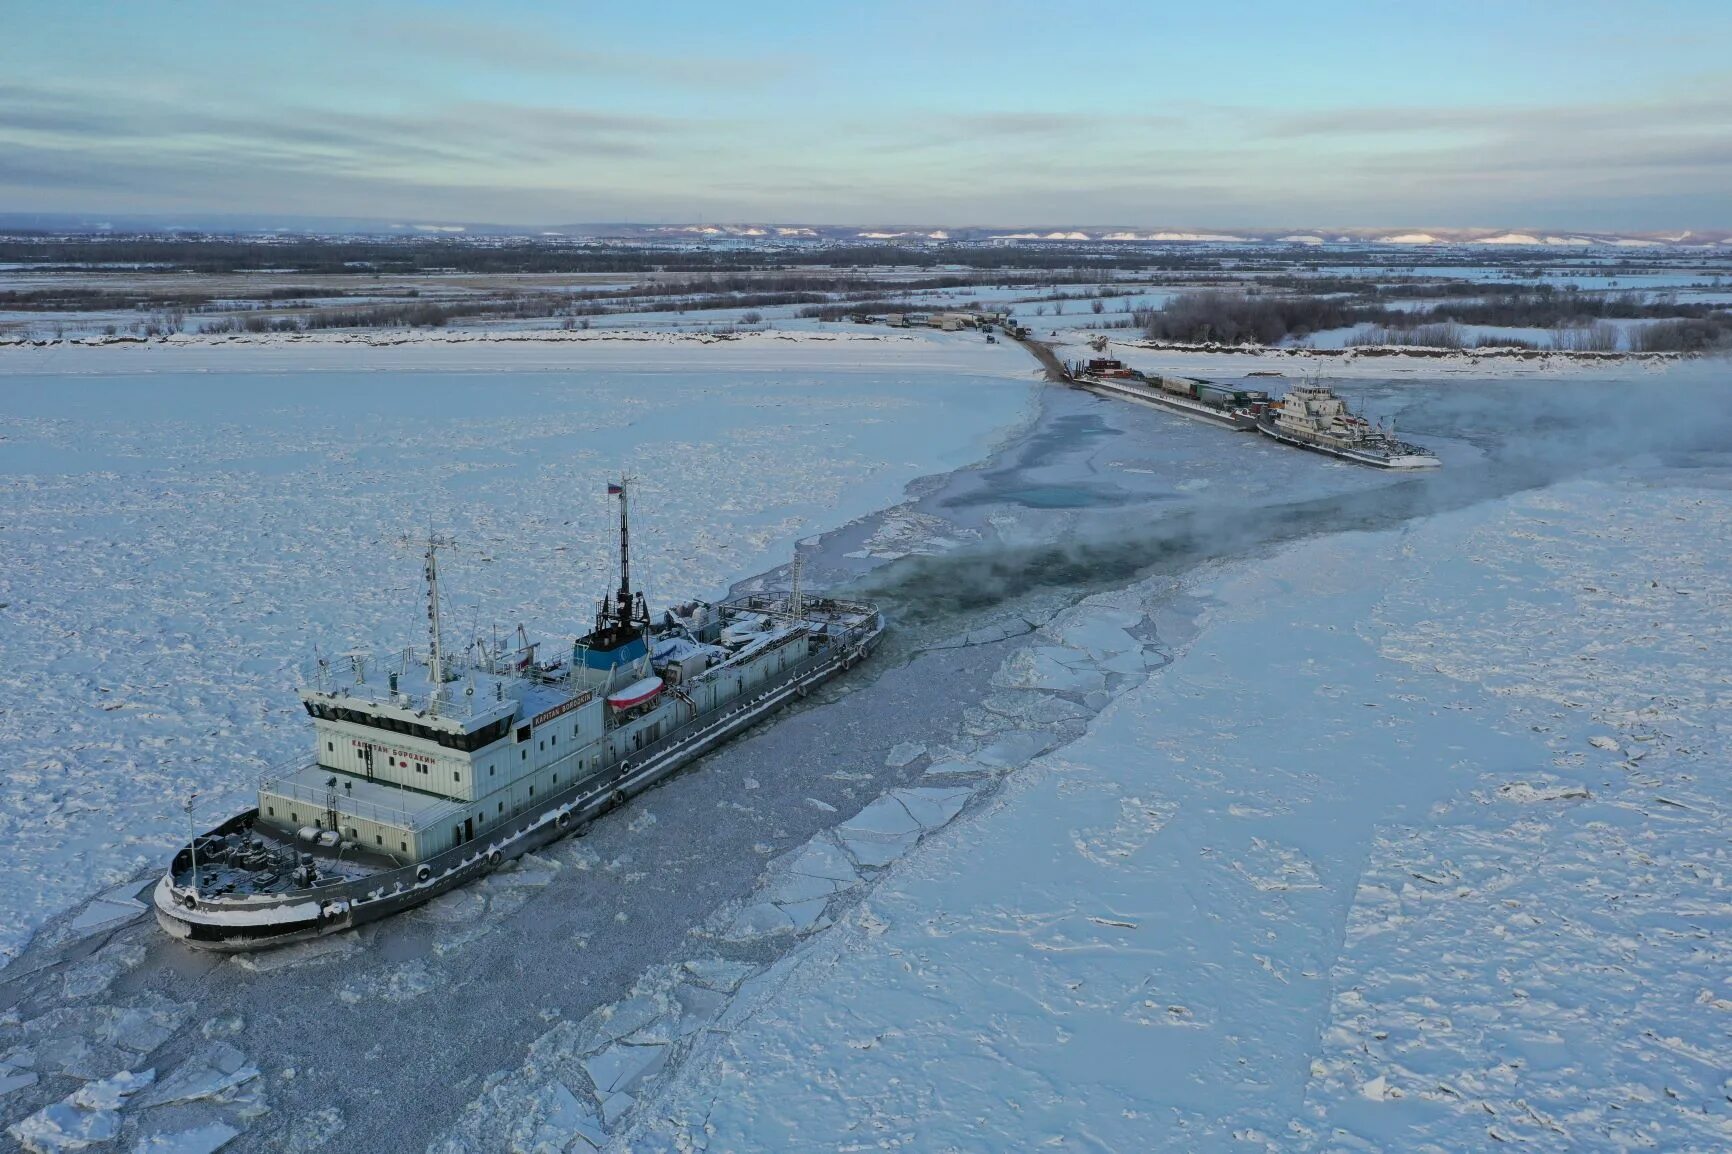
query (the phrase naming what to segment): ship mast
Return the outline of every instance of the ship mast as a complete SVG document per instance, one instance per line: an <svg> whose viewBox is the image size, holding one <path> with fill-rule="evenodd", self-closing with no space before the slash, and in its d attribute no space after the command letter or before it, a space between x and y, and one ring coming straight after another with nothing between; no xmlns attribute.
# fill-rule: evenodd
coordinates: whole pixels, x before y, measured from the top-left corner
<svg viewBox="0 0 1732 1154"><path fill-rule="evenodd" d="M429 699L429 713L436 716L444 696L445 672L439 597L437 549L455 544L450 538L440 538L429 533L424 554L427 589L427 615L430 641L429 660L429 677L432 688Z"/></svg>
<svg viewBox="0 0 1732 1154"><path fill-rule="evenodd" d="M594 630L578 641L578 648L584 651L584 664L593 669L610 669L617 665L633 663L646 645L643 634L649 623L648 612L643 595L633 590L630 575L629 486L631 479L623 474L618 482L610 482L607 487L608 495L619 499L619 556L620 582L617 590L600 599Z"/></svg>
<svg viewBox="0 0 1732 1154"><path fill-rule="evenodd" d="M619 527L620 585L616 595L617 619L622 623L631 620L633 600L629 572L629 546L628 477L622 473L619 485L609 487L617 490L619 501Z"/></svg>

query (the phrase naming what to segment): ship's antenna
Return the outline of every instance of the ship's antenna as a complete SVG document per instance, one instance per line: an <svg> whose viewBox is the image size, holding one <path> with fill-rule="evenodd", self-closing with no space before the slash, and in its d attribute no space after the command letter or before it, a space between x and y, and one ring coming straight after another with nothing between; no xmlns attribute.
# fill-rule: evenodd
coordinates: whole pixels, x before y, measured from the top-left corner
<svg viewBox="0 0 1732 1154"><path fill-rule="evenodd" d="M620 585L617 595L618 618L621 623L629 621L632 615L632 597L629 570L629 523L628 494L629 478L622 472L619 484L608 488L619 497Z"/></svg>
<svg viewBox="0 0 1732 1154"><path fill-rule="evenodd" d="M802 585L803 557L796 542L792 564L791 579L792 586L790 598L790 612L797 617L801 615L803 608Z"/></svg>
<svg viewBox="0 0 1732 1154"><path fill-rule="evenodd" d="M189 850L191 855L192 885L195 896L199 894L200 888L199 870L196 852L196 841L197 835L194 817L194 808L197 796L196 791L188 795L184 807L188 817L189 839Z"/></svg>
<svg viewBox="0 0 1732 1154"><path fill-rule="evenodd" d="M429 668L432 688L429 700L429 713L436 717L444 695L444 659L441 624L438 579L437 549L455 544L451 539L438 537L429 533L424 554L427 589L427 612L430 641Z"/></svg>

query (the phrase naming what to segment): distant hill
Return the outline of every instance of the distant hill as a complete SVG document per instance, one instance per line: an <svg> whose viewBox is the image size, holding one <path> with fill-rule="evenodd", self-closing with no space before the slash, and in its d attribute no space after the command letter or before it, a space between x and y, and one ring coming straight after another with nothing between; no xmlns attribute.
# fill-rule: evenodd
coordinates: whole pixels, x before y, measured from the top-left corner
<svg viewBox="0 0 1732 1154"><path fill-rule="evenodd" d="M1732 248L1732 229L1678 230L1664 232L1567 230L1532 228L1147 228L1120 226L957 227L751 223L690 223L594 222L549 226L516 226L464 221L404 221L263 214L184 214L0 213L0 231L93 234L124 234L188 232L244 235L485 237L560 240L685 241L735 243L928 243L957 242L1221 245L1240 244L1454 246L1471 245L1573 249L1596 247L1633 248L1668 246Z"/></svg>

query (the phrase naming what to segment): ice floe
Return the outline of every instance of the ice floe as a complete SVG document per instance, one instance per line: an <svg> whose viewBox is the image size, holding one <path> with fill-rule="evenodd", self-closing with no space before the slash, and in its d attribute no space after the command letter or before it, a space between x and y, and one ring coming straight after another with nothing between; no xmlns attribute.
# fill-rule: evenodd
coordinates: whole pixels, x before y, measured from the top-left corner
<svg viewBox="0 0 1732 1154"><path fill-rule="evenodd" d="M885 765L891 768L901 768L910 764L926 753L926 746L922 744L906 742L901 742L894 745L886 756Z"/></svg>
<svg viewBox="0 0 1732 1154"><path fill-rule="evenodd" d="M139 1139L133 1149L133 1154L213 1154L242 1132L224 1122L212 1122L186 1129L153 1133Z"/></svg>
<svg viewBox="0 0 1732 1154"><path fill-rule="evenodd" d="M154 1071L148 1069L139 1073L124 1071L103 1079L87 1083L61 1101L49 1105L8 1127L8 1133L25 1149L35 1154L58 1154L62 1151L81 1150L95 1144L108 1142L118 1136L121 1126L120 1110L128 1098L154 1081Z"/></svg>
<svg viewBox="0 0 1732 1154"><path fill-rule="evenodd" d="M258 1068L248 1063L244 1054L227 1042L218 1042L185 1062L167 1077L161 1080L136 1099L135 1105L142 1108L205 1100L227 1105L235 1103L244 1093L243 1088L260 1077Z"/></svg>

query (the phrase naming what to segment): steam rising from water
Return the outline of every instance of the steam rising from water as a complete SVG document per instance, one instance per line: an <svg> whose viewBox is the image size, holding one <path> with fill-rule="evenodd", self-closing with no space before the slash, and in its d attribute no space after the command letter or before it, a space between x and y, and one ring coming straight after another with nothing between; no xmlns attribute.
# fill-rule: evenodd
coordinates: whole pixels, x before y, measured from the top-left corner
<svg viewBox="0 0 1732 1154"><path fill-rule="evenodd" d="M1618 382L1551 379L1438 384L1408 402L1398 417L1402 433L1442 442L1454 463L1433 474L1388 474L1387 482L1370 489L1290 502L1258 504L1174 503L1150 499L1130 516L1106 510L1083 510L1071 541L1027 546L990 546L901 559L868 575L862 587L906 625L941 625L1003 607L1044 591L1078 597L1162 571L1177 574L1205 561L1242 555L1312 534L1395 528L1413 519L1464 507L1647 455L1684 466L1698 453L1724 460L1732 447L1732 363L1716 360L1684 364L1664 374ZM1480 450L1448 452L1451 440Z"/></svg>

